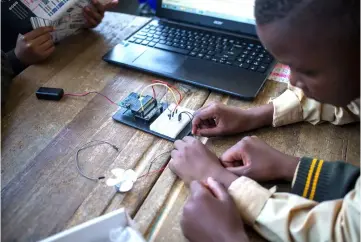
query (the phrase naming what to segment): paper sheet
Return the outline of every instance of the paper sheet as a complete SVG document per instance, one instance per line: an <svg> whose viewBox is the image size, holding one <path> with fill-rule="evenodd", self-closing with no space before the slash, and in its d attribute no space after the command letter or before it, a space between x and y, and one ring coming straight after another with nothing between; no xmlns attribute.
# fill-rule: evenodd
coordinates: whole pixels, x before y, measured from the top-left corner
<svg viewBox="0 0 361 242"><path fill-rule="evenodd" d="M287 83L289 83L289 81L291 73L290 69L288 66L281 64L277 64L270 75L269 75L268 79L275 81Z"/></svg>
<svg viewBox="0 0 361 242"><path fill-rule="evenodd" d="M20 0L23 4L29 8L36 16L41 18L53 21L59 20L71 6L72 6L78 1L76 0Z"/></svg>
<svg viewBox="0 0 361 242"><path fill-rule="evenodd" d="M52 26L56 29L52 34L54 42L58 42L67 37L76 33L81 29L85 27L86 21L83 15L83 8L91 4L89 0L20 0L38 17L32 17L30 19L33 29L41 27ZM99 3L105 4L111 1L109 0L103 0Z"/></svg>

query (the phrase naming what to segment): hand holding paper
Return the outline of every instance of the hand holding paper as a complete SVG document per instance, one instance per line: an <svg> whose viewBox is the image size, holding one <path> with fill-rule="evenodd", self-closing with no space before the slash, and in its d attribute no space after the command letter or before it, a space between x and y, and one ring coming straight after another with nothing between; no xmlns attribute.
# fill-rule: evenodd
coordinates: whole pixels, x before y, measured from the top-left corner
<svg viewBox="0 0 361 242"><path fill-rule="evenodd" d="M45 59L55 50L54 43L52 38L51 33L54 30L53 27L41 27L23 35L19 34L16 45L15 50L15 54L20 61L24 64L29 65L36 63Z"/></svg>
<svg viewBox="0 0 361 242"><path fill-rule="evenodd" d="M104 4L101 3L97 0L92 0L91 4L88 6L84 8L84 16L86 20L86 24L85 27L88 28L93 28L99 25L102 20L104 16L105 11L114 7L118 4L118 0L114 0L108 3Z"/></svg>

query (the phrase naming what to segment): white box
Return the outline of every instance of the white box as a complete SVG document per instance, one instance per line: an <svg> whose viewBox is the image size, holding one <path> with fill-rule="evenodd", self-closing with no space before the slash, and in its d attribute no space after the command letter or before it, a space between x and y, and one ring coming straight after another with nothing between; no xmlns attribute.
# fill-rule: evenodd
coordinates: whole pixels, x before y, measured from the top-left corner
<svg viewBox="0 0 361 242"><path fill-rule="evenodd" d="M145 242L144 238L141 235L135 228L135 224L123 208L117 210L96 218L54 235L43 240L41 242L100 242Z"/></svg>

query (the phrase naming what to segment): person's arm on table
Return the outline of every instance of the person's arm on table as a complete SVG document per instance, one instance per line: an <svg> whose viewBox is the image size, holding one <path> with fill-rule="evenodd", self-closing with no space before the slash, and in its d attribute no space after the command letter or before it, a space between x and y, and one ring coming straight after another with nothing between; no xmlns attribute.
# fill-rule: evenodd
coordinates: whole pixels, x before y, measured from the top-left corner
<svg viewBox="0 0 361 242"><path fill-rule="evenodd" d="M312 99L306 97L302 90L289 84L289 88L281 95L273 100L272 101L274 109L272 126L276 127L298 122L305 121L315 125L324 122L329 122L336 125L341 125L353 122L359 121L360 109L360 99L356 100L346 107L338 107L328 104L323 104Z"/></svg>
<svg viewBox="0 0 361 242"><path fill-rule="evenodd" d="M242 216L246 223L254 227L262 236L271 241L360 241L360 234L359 230L360 222L360 181L358 178L355 188L348 193L343 199L330 200L319 203L294 194L284 193L275 193L264 188L254 181L246 177L241 177L233 183L228 190L236 203Z"/></svg>
<svg viewBox="0 0 361 242"><path fill-rule="evenodd" d="M359 100L356 100L345 108L337 107L327 104L322 104L312 99L307 98L304 94L301 89L294 87L290 85L286 91L278 97L274 99L268 104L253 108L247 109L242 109L235 107L227 106L221 103L212 103L207 106L203 107L196 112L194 116L192 133L196 135L205 136L211 136L226 135L248 131L266 126L272 126L277 127L293 123L304 121L314 124L318 124L324 122L329 122L338 125L359 121L360 107Z"/></svg>
<svg viewBox="0 0 361 242"><path fill-rule="evenodd" d="M257 230L264 237L272 241L328 241L332 240L339 241L358 241L359 233L359 188L359 168L346 163L313 161L307 158L302 158L299 164L299 158L284 154L274 149L256 137L248 137L242 140L228 150L219 158L198 140L192 137L186 137L175 142L175 149L171 152L172 159L169 164L169 168L187 184L193 181L205 181L208 177L212 177L226 187L237 205L242 219ZM260 181L284 179L290 181L295 180L293 192L297 194L283 193L275 193L275 189L267 190L252 179ZM209 211L212 216L216 216L215 212ZM212 233L211 229L206 229L207 233ZM242 161L243 165L239 166L238 161ZM318 201L314 201L309 198L318 199ZM335 199L328 201L322 201L326 199ZM241 175L240 179L234 174Z"/></svg>

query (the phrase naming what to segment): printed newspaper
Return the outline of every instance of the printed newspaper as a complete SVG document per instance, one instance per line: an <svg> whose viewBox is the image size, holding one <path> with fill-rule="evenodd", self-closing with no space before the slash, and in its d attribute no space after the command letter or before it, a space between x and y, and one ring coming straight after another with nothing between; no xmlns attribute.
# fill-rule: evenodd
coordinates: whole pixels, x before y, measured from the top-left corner
<svg viewBox="0 0 361 242"><path fill-rule="evenodd" d="M85 20L83 14L83 8L89 5L91 0L19 0L22 4L26 6L34 15L29 19L34 30L35 29L41 27L49 26L53 26L56 30L52 33L54 42L58 42L68 36L74 34L78 31L85 26ZM19 6L14 6L13 11L16 10L20 17L24 11L22 11L22 7L19 3ZM109 0L103 0L99 3L105 4L111 1Z"/></svg>

